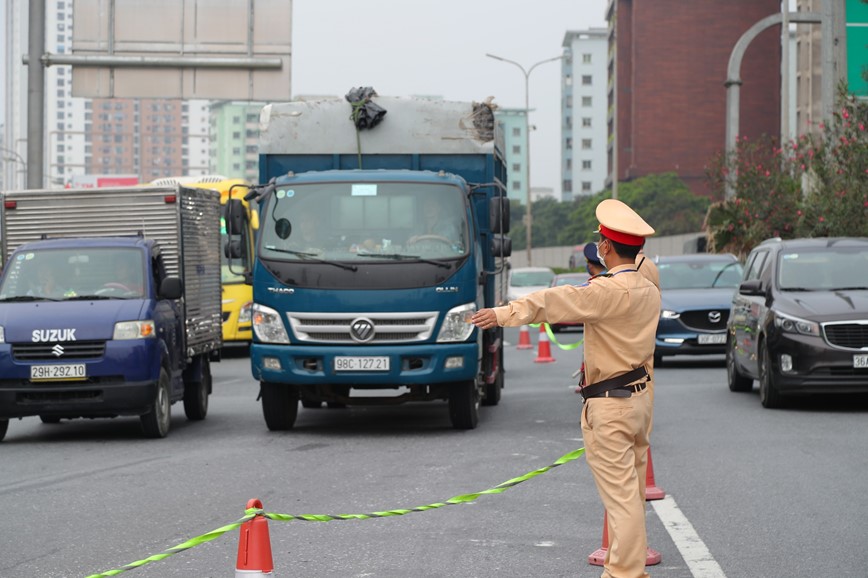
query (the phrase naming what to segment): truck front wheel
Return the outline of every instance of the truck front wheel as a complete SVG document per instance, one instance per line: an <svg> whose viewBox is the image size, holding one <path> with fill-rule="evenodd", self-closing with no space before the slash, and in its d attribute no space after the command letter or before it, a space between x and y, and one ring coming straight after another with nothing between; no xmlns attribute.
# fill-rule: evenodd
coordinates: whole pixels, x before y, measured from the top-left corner
<svg viewBox="0 0 868 578"><path fill-rule="evenodd" d="M5 437L8 427L8 419L0 419L0 441L2 441Z"/></svg>
<svg viewBox="0 0 868 578"><path fill-rule="evenodd" d="M161 368L154 401L148 413L144 414L140 417L141 423L146 437L153 438L165 438L169 431L171 422L171 405L169 389L169 376L165 369Z"/></svg>
<svg viewBox="0 0 868 578"><path fill-rule="evenodd" d="M202 420L207 416L209 396L211 389L211 378L210 362L207 356L202 356L201 363L201 380L194 382L185 382L183 403L186 417L192 421Z"/></svg>
<svg viewBox="0 0 868 578"><path fill-rule="evenodd" d="M297 418L299 401L299 391L295 386L269 382L261 382L261 394L263 415L268 429L272 431L284 431L292 429Z"/></svg>
<svg viewBox="0 0 868 578"><path fill-rule="evenodd" d="M478 421L478 413L480 402L477 388L474 380L459 382L451 385L448 402L451 422L454 428L466 430L476 428Z"/></svg>

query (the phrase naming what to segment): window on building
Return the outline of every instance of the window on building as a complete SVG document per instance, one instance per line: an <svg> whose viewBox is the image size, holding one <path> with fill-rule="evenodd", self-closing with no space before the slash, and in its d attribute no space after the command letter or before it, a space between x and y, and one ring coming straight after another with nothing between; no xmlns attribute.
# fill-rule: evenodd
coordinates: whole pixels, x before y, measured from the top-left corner
<svg viewBox="0 0 868 578"><path fill-rule="evenodd" d="M582 60L583 64L591 64L592 62L592 54L590 53L583 53L582 56Z"/></svg>
<svg viewBox="0 0 868 578"><path fill-rule="evenodd" d="M585 86L591 86L592 84L592 76L590 75L583 75L582 78L582 85Z"/></svg>
<svg viewBox="0 0 868 578"><path fill-rule="evenodd" d="M582 170L591 170L592 166L592 161L590 160L583 160L582 163Z"/></svg>
<svg viewBox="0 0 868 578"><path fill-rule="evenodd" d="M512 166L512 171L515 172L520 172L521 170L521 164L519 163L513 163Z"/></svg>
<svg viewBox="0 0 868 578"><path fill-rule="evenodd" d="M592 97L588 96L582 96L581 101L582 107L591 107L592 105Z"/></svg>
<svg viewBox="0 0 868 578"><path fill-rule="evenodd" d="M566 116L565 119L565 127L568 129L572 129L572 117L568 116Z"/></svg>
<svg viewBox="0 0 868 578"><path fill-rule="evenodd" d="M565 162L565 169L567 170L571 170L572 168L572 160L571 158L567 158Z"/></svg>
<svg viewBox="0 0 868 578"><path fill-rule="evenodd" d="M512 182L512 186L513 190L521 190L522 186L521 183L522 182L517 180Z"/></svg>
<svg viewBox="0 0 868 578"><path fill-rule="evenodd" d="M232 123L235 124L239 124L241 123L241 119L239 115L238 117L237 115L232 117Z"/></svg>
<svg viewBox="0 0 868 578"><path fill-rule="evenodd" d="M512 130L512 135L516 137L521 136L521 128L519 127L513 127Z"/></svg>
<svg viewBox="0 0 868 578"><path fill-rule="evenodd" d="M581 144L581 148L584 150L590 150L592 147L592 140L590 139L582 139Z"/></svg>
<svg viewBox="0 0 868 578"><path fill-rule="evenodd" d="M572 86L572 76L570 75L566 75L564 79L564 82L565 86Z"/></svg>
<svg viewBox="0 0 868 578"><path fill-rule="evenodd" d="M521 153L521 149L520 145L513 145L512 150L513 154L519 154Z"/></svg>
<svg viewBox="0 0 868 578"><path fill-rule="evenodd" d="M241 133L239 132L233 132L232 134L232 138L235 139L240 139L241 137Z"/></svg>
<svg viewBox="0 0 868 578"><path fill-rule="evenodd" d="M583 181L581 185L581 191L587 193L591 192L591 182L587 181Z"/></svg>
<svg viewBox="0 0 868 578"><path fill-rule="evenodd" d="M570 180L564 180L562 186L563 191L567 192L572 190L572 181Z"/></svg>
<svg viewBox="0 0 868 578"><path fill-rule="evenodd" d="M573 142L571 137L567 137L565 140L565 146L566 150L571 150L573 146Z"/></svg>
<svg viewBox="0 0 868 578"><path fill-rule="evenodd" d="M583 117L582 120L582 126L586 128L590 128L592 125L592 118L590 117Z"/></svg>

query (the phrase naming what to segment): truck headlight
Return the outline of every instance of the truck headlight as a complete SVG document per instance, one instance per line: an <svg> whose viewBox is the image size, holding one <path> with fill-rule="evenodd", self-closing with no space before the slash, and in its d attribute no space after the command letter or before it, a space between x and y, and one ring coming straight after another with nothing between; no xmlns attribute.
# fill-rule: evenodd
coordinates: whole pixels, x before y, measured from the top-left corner
<svg viewBox="0 0 868 578"><path fill-rule="evenodd" d="M476 312L476 307L475 303L469 303L452 308L446 314L437 338L437 342L462 342L467 340L475 328L473 324L469 322L469 318Z"/></svg>
<svg viewBox="0 0 868 578"><path fill-rule="evenodd" d="M129 321L116 323L114 327L113 340L123 340L152 338L156 338L155 324L153 320L145 320L141 321Z"/></svg>
<svg viewBox="0 0 868 578"><path fill-rule="evenodd" d="M789 333L794 333L819 337L820 333L819 324L793 316L783 314L779 312L774 312L774 323L782 332Z"/></svg>
<svg viewBox="0 0 868 578"><path fill-rule="evenodd" d="M252 327L259 341L266 343L270 343L289 344L290 342L282 320L277 311L273 309L257 303L253 303L251 310Z"/></svg>

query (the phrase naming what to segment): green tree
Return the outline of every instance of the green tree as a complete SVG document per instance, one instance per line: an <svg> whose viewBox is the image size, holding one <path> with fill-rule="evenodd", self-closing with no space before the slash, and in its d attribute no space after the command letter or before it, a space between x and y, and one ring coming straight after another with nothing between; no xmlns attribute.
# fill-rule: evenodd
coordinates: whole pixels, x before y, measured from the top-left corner
<svg viewBox="0 0 868 578"><path fill-rule="evenodd" d="M828 124L820 124L816 133L802 135L780 148L773 139L767 138L755 142L739 139L735 151L728 155L722 154L712 160L706 173L716 197L723 198L728 183L734 188L734 197L713 203L705 217L711 251L729 251L743 256L762 240L772 237L790 238L824 236L868 236L868 108L868 104L847 93L846 85L840 85L838 93L838 107Z"/></svg>

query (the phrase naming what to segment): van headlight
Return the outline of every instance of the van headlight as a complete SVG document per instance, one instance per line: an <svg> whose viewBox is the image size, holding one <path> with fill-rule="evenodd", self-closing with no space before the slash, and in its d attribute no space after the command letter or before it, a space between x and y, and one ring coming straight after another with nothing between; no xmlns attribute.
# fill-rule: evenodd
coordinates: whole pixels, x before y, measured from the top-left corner
<svg viewBox="0 0 868 578"><path fill-rule="evenodd" d="M113 340L123 340L156 338L155 324L153 320L143 320L141 321L133 321L119 322L115 324L113 334Z"/></svg>
<svg viewBox="0 0 868 578"><path fill-rule="evenodd" d="M0 326L0 343L5 343L5 330L3 326Z"/></svg>
<svg viewBox="0 0 868 578"><path fill-rule="evenodd" d="M811 321L788 315L778 312L774 312L774 323L777 328L786 333L793 333L818 337L820 336L820 331L819 324Z"/></svg>
<svg viewBox="0 0 868 578"><path fill-rule="evenodd" d="M452 308L446 314L437 338L437 342L462 342L467 340L472 333L475 327L469 320L472 315L476 312L476 307L475 303L469 303Z"/></svg>
<svg viewBox="0 0 868 578"><path fill-rule="evenodd" d="M253 303L251 317L253 330L260 342L266 343L289 344L290 342L284 325L279 313L275 310L260 304Z"/></svg>

